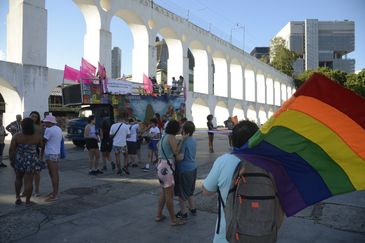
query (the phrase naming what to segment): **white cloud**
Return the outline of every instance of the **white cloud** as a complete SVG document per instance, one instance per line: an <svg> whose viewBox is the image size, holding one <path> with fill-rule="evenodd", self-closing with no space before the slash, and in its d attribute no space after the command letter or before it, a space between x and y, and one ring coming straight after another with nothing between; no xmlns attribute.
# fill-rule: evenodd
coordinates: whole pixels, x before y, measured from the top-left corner
<svg viewBox="0 0 365 243"><path fill-rule="evenodd" d="M4 51L0 49L0 60L5 60L5 58L6 56Z"/></svg>

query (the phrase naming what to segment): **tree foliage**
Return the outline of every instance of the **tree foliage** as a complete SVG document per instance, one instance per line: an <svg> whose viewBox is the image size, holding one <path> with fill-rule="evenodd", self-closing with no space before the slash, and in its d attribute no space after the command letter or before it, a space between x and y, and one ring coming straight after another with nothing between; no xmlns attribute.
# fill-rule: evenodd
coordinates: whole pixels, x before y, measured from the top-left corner
<svg viewBox="0 0 365 243"><path fill-rule="evenodd" d="M267 64L270 64L270 59L268 55L265 55L261 57L260 60L261 61Z"/></svg>
<svg viewBox="0 0 365 243"><path fill-rule="evenodd" d="M304 71L304 72L295 77L294 82L296 86L296 88L298 88L314 73L320 73L353 91L362 96L365 97L365 69L363 69L360 73L356 74L352 73L353 74L348 74L342 71L329 69L328 67L321 67L316 69Z"/></svg>
<svg viewBox="0 0 365 243"><path fill-rule="evenodd" d="M350 74L347 76L347 80L345 83L345 87L346 87L352 90L362 96L365 97L365 69L361 69L363 70L357 74Z"/></svg>
<svg viewBox="0 0 365 243"><path fill-rule="evenodd" d="M293 64L297 57L297 56L294 52L287 49L285 45L285 40L280 37L276 37L272 39L270 49L271 66L288 75L288 76L292 76L293 74Z"/></svg>
<svg viewBox="0 0 365 243"><path fill-rule="evenodd" d="M344 72L339 70L334 70L327 67L318 67L320 68L309 70L307 70L295 77L295 84L297 88L305 81L314 73L320 73L342 85L343 85L346 83L347 79L347 73Z"/></svg>

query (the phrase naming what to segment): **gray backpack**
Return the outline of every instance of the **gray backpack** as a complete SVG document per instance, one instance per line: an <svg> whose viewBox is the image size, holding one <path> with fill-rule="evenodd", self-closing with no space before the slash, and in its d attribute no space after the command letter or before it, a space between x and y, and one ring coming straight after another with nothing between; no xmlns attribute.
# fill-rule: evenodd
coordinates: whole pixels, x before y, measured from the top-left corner
<svg viewBox="0 0 365 243"><path fill-rule="evenodd" d="M226 224L226 239L230 242L270 243L276 241L278 228L281 221L282 211L276 195L276 188L272 176L263 169L245 161L241 161L237 166L233 175L230 190L227 197L226 206L223 205L225 214Z"/></svg>

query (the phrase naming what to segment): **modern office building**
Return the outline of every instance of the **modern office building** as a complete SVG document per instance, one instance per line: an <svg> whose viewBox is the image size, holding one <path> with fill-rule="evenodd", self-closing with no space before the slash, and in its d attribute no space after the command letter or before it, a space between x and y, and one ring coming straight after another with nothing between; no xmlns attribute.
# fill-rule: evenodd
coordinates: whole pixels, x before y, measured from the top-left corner
<svg viewBox="0 0 365 243"><path fill-rule="evenodd" d="M112 74L111 78L120 78L121 76L121 54L122 56L121 49L118 47L114 47L112 50L112 58L111 62L112 68Z"/></svg>
<svg viewBox="0 0 365 243"><path fill-rule="evenodd" d="M319 21L316 19L307 19L304 21L291 21L274 37L281 37L285 40L288 49L297 53L299 57L294 64L294 74L299 74L305 70L312 69L319 67L327 67L353 74L356 60L347 58L347 54L355 50L355 25L354 21L345 20L343 21Z"/></svg>
<svg viewBox="0 0 365 243"><path fill-rule="evenodd" d="M258 59L260 59L266 56L269 57L270 52L270 48L268 47L255 47L250 53L250 55L256 57Z"/></svg>

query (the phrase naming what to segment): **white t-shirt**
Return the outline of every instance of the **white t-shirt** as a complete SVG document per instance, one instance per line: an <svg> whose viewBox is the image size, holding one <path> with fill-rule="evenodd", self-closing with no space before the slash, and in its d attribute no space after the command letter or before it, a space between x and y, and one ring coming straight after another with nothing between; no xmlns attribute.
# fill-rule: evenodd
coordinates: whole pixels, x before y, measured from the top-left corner
<svg viewBox="0 0 365 243"><path fill-rule="evenodd" d="M212 168L203 183L204 188L211 192L216 192L219 187L224 204L226 203L228 193L232 181L232 177L235 169L240 161L240 159L234 155L230 154L223 154L215 160ZM228 243L226 239L226 224L224 210L221 205L221 212L220 231L217 235L215 229L215 233L213 243ZM218 219L217 218L216 228L218 223Z"/></svg>
<svg viewBox="0 0 365 243"><path fill-rule="evenodd" d="M61 128L56 125L51 126L53 127L49 127L45 129L44 138L47 139L47 142L45 146L45 154L60 154L61 142L63 137Z"/></svg>
<svg viewBox="0 0 365 243"><path fill-rule="evenodd" d="M149 133L151 134L152 140L159 140L160 129L156 126L157 127L151 127Z"/></svg>
<svg viewBox="0 0 365 243"><path fill-rule="evenodd" d="M137 142L137 134L139 127L139 125L137 124L132 124L134 125L130 125L130 137L126 139L128 140L126 141Z"/></svg>
<svg viewBox="0 0 365 243"><path fill-rule="evenodd" d="M116 123L112 125L110 131L110 135L112 135L113 136L117 130L118 130L117 134L114 136L113 141L113 146L117 146L121 147L122 146L126 146L126 142L127 136L128 135L130 134L129 125L127 125L123 123L120 128L119 127L120 125L122 123ZM119 130L117 129L119 128Z"/></svg>

